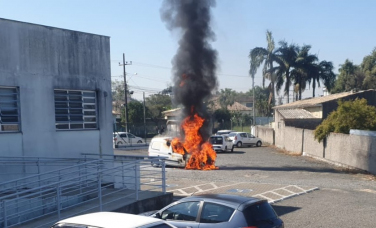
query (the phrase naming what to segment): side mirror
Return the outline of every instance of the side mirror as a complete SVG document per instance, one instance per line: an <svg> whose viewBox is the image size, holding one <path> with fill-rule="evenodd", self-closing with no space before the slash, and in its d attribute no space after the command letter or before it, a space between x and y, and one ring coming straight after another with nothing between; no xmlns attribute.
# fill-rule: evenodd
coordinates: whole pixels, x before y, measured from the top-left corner
<svg viewBox="0 0 376 228"><path fill-rule="evenodd" d="M161 214L159 212L155 214L155 217L159 219L161 219Z"/></svg>

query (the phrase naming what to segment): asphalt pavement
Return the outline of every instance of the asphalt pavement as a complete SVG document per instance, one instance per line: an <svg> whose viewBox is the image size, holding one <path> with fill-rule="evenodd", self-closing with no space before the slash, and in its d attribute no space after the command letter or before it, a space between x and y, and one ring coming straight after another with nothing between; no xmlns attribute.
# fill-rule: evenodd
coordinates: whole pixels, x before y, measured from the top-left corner
<svg viewBox="0 0 376 228"><path fill-rule="evenodd" d="M315 227L375 227L376 219L376 177L361 171L345 169L304 156L291 155L284 151L271 147L236 148L233 153L218 153L216 163L219 169L210 171L188 170L177 168L167 168L167 190L173 192L177 196L183 196L191 194L217 193L238 194L268 198L277 212L284 221L287 228ZM129 150L125 148L116 149L115 154L147 155L147 147Z"/></svg>

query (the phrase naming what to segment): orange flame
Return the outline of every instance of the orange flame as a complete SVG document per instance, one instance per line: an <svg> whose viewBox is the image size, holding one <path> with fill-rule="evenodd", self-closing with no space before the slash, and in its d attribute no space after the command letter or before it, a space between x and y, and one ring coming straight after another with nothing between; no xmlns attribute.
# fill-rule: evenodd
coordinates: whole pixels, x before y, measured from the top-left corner
<svg viewBox="0 0 376 228"><path fill-rule="evenodd" d="M216 152L212 149L212 145L208 142L204 141L199 131L202 126L205 120L196 113L194 111L193 106L191 110L191 115L185 118L182 123L181 126L185 134L185 138L183 142L178 138L175 138L170 142L174 152L190 157L186 165L186 169L195 169L206 170L219 169L215 165L216 156Z"/></svg>

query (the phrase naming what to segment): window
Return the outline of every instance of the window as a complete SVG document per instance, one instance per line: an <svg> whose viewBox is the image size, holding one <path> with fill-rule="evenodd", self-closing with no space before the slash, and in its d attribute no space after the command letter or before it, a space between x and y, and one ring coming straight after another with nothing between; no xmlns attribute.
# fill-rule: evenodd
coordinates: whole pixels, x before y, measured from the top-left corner
<svg viewBox="0 0 376 228"><path fill-rule="evenodd" d="M200 206L200 202L196 201L191 201L193 202L184 202L170 207L164 211L162 212L161 217L162 219L167 220L165 219L172 220L195 221L196 221L199 207Z"/></svg>
<svg viewBox="0 0 376 228"><path fill-rule="evenodd" d="M55 117L56 129L60 130L64 130L71 129L69 130L84 129L97 129L97 121L96 98L96 93L93 91L86 91L64 90L54 90L55 106Z"/></svg>
<svg viewBox="0 0 376 228"><path fill-rule="evenodd" d="M212 203L205 203L202 212L201 219L200 223L213 223L228 222L231 217L234 211L234 209L226 206Z"/></svg>
<svg viewBox="0 0 376 228"><path fill-rule="evenodd" d="M275 219L277 216L274 210L270 205L268 202L262 202L257 204L247 207L243 212L249 226L256 225L261 221L266 221L271 219Z"/></svg>
<svg viewBox="0 0 376 228"><path fill-rule="evenodd" d="M14 87L0 87L0 132L16 132L20 131L20 126L19 105L19 93L18 88Z"/></svg>

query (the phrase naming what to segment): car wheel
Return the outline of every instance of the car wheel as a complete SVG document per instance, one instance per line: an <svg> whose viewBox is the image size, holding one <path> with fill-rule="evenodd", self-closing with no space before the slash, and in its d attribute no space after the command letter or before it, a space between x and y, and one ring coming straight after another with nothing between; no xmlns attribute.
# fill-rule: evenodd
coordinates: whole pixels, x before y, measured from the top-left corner
<svg viewBox="0 0 376 228"><path fill-rule="evenodd" d="M239 141L236 145L238 148L242 147L242 142Z"/></svg>
<svg viewBox="0 0 376 228"><path fill-rule="evenodd" d="M137 143L142 143L142 140L138 140Z"/></svg>
<svg viewBox="0 0 376 228"><path fill-rule="evenodd" d="M227 150L227 146L225 146L225 148L224 152L228 151Z"/></svg>
<svg viewBox="0 0 376 228"><path fill-rule="evenodd" d="M231 151L232 153L234 149L234 146L232 146Z"/></svg>
<svg viewBox="0 0 376 228"><path fill-rule="evenodd" d="M258 141L256 144L257 147L261 147L262 143L261 141Z"/></svg>

